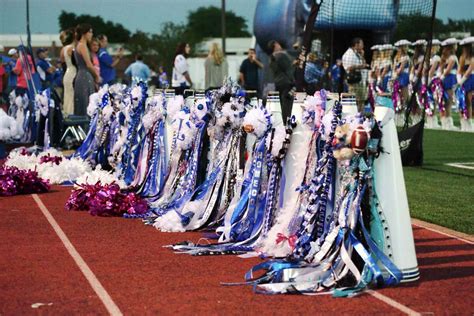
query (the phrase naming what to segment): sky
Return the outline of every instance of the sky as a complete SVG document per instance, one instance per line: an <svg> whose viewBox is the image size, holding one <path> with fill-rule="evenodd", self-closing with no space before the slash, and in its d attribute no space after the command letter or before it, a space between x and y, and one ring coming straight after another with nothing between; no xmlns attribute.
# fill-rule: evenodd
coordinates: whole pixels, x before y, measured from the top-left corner
<svg viewBox="0 0 474 316"><path fill-rule="evenodd" d="M30 23L32 33L58 33L58 16L62 10L79 14L100 15L106 20L120 23L133 32L139 30L151 33L158 33L163 22L171 21L177 23L185 23L188 12L202 6L214 5L220 7L221 0L30 0ZM0 34L12 34L25 33L26 7L26 0L0 0ZM437 17L444 20L450 19L474 19L474 0L438 0ZM226 9L232 11L246 19L251 33L253 26L253 17L257 0L226 0Z"/></svg>

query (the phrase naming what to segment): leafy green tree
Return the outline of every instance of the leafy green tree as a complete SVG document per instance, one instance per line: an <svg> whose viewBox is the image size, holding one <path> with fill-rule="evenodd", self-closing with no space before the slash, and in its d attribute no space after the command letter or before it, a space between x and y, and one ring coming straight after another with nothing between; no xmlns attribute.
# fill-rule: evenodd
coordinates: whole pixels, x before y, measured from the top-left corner
<svg viewBox="0 0 474 316"><path fill-rule="evenodd" d="M58 18L59 26L60 30L63 30L76 27L79 24L83 23L87 23L91 24L96 35L101 34L107 35L109 42L114 43L123 43L128 41L130 37L131 32L125 28L122 24L118 23L114 23L110 21L104 21L102 17L98 16L92 16L87 14L81 15L77 15L73 13L62 11Z"/></svg>
<svg viewBox="0 0 474 316"><path fill-rule="evenodd" d="M467 19L460 20L456 20L448 19L448 21L446 27L449 31L450 32L468 32L472 34L474 34L474 19L467 20Z"/></svg>
<svg viewBox="0 0 474 316"><path fill-rule="evenodd" d="M179 42L186 41L185 35L185 31L186 27L181 24L176 24L172 22L167 22L162 25L162 28L160 34L154 34L151 36L151 40L153 48L156 54L154 54L152 64L158 65L162 65L167 73L171 76L175 54L175 50Z"/></svg>
<svg viewBox="0 0 474 316"><path fill-rule="evenodd" d="M136 31L129 39L126 44L125 47L132 52L132 54L140 53L144 55L152 54L156 53L154 50L153 44L149 34L141 31Z"/></svg>
<svg viewBox="0 0 474 316"><path fill-rule="evenodd" d="M398 18L396 29L395 28L394 41L402 39L406 39L410 41L415 41L421 38L426 38L429 33L431 29L431 17L424 15L413 14L409 15L400 15ZM443 29L444 25L442 20L436 18L434 22L434 32L437 33Z"/></svg>
<svg viewBox="0 0 474 316"><path fill-rule="evenodd" d="M211 37L221 37L221 9L214 6L210 6L208 7L201 7L193 11L188 14L185 34L187 41L193 44L200 43L203 39ZM237 15L231 11L226 11L225 15L226 23L226 37L247 37L252 35L248 31L247 21L242 17Z"/></svg>
<svg viewBox="0 0 474 316"><path fill-rule="evenodd" d="M397 24L394 35L394 41L405 39L412 41L422 38L426 38L430 31L431 27L431 17L418 14L412 14L410 15L399 15ZM442 39L451 32L469 32L474 35L474 19L468 20L456 20L448 19L447 23L445 23L440 19L436 18L434 21L434 37Z"/></svg>

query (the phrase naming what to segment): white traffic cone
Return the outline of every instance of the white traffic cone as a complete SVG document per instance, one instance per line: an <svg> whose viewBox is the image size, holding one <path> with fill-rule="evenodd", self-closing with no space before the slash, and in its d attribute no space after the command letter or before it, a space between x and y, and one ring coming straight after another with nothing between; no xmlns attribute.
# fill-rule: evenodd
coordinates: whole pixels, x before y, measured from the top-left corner
<svg viewBox="0 0 474 316"><path fill-rule="evenodd" d="M379 202L378 209L385 219L387 226L385 232L384 252L403 273L403 277L402 282L410 282L419 279L419 271L417 262L413 235L401 159L398 138L395 124L393 119L394 113L392 109L382 106L376 106L374 113L377 120L381 122L382 135L381 144L384 150L374 162L375 173L377 180L375 183L375 189L377 193Z"/></svg>

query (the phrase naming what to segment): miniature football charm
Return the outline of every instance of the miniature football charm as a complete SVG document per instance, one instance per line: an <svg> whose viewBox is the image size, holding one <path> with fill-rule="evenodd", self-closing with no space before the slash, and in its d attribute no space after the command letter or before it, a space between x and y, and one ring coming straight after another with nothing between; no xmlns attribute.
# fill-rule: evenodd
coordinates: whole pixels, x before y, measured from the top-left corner
<svg viewBox="0 0 474 316"><path fill-rule="evenodd" d="M369 135L362 125L360 125L352 132L351 139L351 145L352 149L355 154L360 154L366 150L368 143L369 139Z"/></svg>

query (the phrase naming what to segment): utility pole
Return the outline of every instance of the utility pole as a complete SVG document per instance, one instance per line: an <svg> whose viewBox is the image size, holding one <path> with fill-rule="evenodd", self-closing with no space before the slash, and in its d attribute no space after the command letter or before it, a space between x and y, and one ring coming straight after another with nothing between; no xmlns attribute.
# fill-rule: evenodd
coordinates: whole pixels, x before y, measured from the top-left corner
<svg viewBox="0 0 474 316"><path fill-rule="evenodd" d="M226 53L226 26L225 11L226 13L225 6L225 0L221 0L221 27L222 45L222 49L225 56Z"/></svg>
<svg viewBox="0 0 474 316"><path fill-rule="evenodd" d="M30 24L29 7L29 0L26 0L26 24L27 30L26 28L27 34L27 44L28 48L31 48L31 41Z"/></svg>

